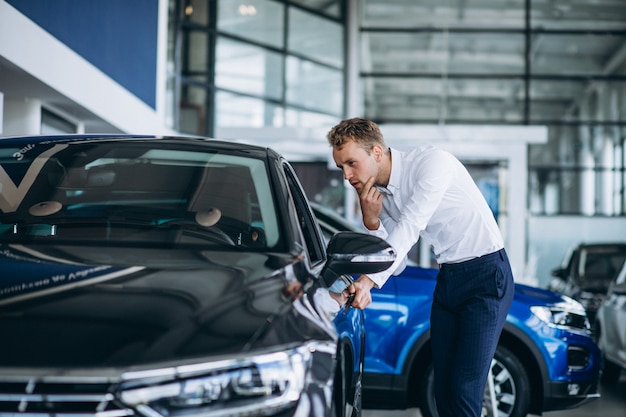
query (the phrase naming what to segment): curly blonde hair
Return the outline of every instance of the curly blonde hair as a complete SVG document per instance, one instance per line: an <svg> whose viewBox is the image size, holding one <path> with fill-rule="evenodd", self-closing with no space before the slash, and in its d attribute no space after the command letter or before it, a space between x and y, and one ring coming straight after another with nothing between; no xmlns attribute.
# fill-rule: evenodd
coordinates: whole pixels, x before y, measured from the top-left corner
<svg viewBox="0 0 626 417"><path fill-rule="evenodd" d="M386 151L388 149L381 132L377 124L370 120L359 118L350 118L342 121L330 130L327 135L328 142L333 149L341 148L347 141L351 140L359 145L369 153L373 146L377 144L381 146Z"/></svg>

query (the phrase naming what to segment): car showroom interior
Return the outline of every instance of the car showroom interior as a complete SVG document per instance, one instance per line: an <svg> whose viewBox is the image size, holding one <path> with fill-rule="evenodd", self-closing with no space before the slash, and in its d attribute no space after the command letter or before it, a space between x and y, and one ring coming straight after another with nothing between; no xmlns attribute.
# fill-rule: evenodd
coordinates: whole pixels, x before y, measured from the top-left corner
<svg viewBox="0 0 626 417"><path fill-rule="evenodd" d="M11 342L0 345L0 414L15 416L243 416L436 417L429 315L439 266L432 246L419 240L408 252L405 269L396 272L382 288L372 289L372 305L356 310L342 296L360 274L376 273L390 266L393 249L383 240L366 240L359 197L334 159L327 135L342 119L363 118L377 123L389 148L401 151L432 144L454 155L466 167L488 205L501 232L515 282L515 296L496 349L484 391L482 417L625 416L626 395L626 0L0 0L0 330ZM185 291L187 281L198 289Z"/></svg>

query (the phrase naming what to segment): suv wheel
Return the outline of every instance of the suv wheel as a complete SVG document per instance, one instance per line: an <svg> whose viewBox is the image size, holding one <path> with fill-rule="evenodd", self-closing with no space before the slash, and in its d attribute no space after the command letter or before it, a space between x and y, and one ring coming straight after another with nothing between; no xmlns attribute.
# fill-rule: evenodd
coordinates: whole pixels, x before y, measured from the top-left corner
<svg viewBox="0 0 626 417"><path fill-rule="evenodd" d="M518 358L506 348L498 346L492 364L491 372L493 377L494 391L496 397L497 417L526 417L530 406L530 385L527 373ZM423 388L421 393L421 412L424 417L438 417L434 396L434 376L432 363L425 373ZM485 395L483 399L483 417L493 417L489 384L486 384Z"/></svg>
<svg viewBox="0 0 626 417"><path fill-rule="evenodd" d="M609 360L605 357L603 361L603 365L601 375L601 382L608 385L615 385L619 381L621 372L621 367L617 364Z"/></svg>

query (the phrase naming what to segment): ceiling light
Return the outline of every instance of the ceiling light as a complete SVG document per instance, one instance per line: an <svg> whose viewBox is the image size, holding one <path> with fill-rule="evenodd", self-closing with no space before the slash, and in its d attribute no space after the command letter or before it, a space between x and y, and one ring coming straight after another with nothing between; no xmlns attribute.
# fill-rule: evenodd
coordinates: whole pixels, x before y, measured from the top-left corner
<svg viewBox="0 0 626 417"><path fill-rule="evenodd" d="M255 16L257 12L255 7L252 5L239 5L238 10L239 14L243 16Z"/></svg>

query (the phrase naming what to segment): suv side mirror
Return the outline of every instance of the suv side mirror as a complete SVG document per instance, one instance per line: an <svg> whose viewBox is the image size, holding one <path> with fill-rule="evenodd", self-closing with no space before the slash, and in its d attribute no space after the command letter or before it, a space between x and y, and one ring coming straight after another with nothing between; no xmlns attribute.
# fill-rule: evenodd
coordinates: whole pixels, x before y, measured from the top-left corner
<svg viewBox="0 0 626 417"><path fill-rule="evenodd" d="M342 274L365 274L379 272L388 268L392 265L396 258L396 254L392 247L384 240L375 236L362 233L347 231L342 231L333 235L327 246L327 253L328 257L327 262L322 272L322 276L325 282L326 286L331 286L334 281Z"/></svg>
<svg viewBox="0 0 626 417"><path fill-rule="evenodd" d="M558 268L551 271L551 275L558 278L562 280L566 280L568 272L566 269L562 268Z"/></svg>

